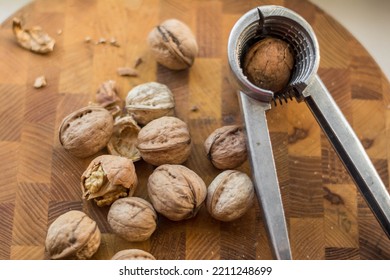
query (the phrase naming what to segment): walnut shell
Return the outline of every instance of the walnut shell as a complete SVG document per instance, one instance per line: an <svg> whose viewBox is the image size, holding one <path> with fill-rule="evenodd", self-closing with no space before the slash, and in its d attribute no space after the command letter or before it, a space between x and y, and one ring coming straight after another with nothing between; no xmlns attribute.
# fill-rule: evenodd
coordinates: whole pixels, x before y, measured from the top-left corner
<svg viewBox="0 0 390 280"><path fill-rule="evenodd" d="M154 171L149 177L147 185L149 197L156 211L171 220L177 221L191 218L195 216L205 200L207 192L206 186L204 182L195 172L184 166L180 165L170 165L166 164L158 167Z"/></svg>
<svg viewBox="0 0 390 280"><path fill-rule="evenodd" d="M232 221L242 216L252 207L254 198L254 189L253 184L248 175L242 172L234 170L226 170L221 173L212 181L207 190L206 207L211 216L218 220L227 222Z"/></svg>
<svg viewBox="0 0 390 280"><path fill-rule="evenodd" d="M109 224L114 233L126 240L131 242L144 241L148 239L152 235L156 228L157 214L151 204L147 201L138 197L125 197L117 200L111 205L107 217Z"/></svg>
<svg viewBox="0 0 390 280"><path fill-rule="evenodd" d="M151 31L148 36L148 43L152 53L157 61L162 65L172 70L182 70L191 67L198 52L198 46L195 37L189 27L184 23L176 19L167 19Z"/></svg>
<svg viewBox="0 0 390 280"><path fill-rule="evenodd" d="M113 129L114 122L110 113L105 109L99 106L87 106L72 113L65 117L62 122L59 129L59 140L64 149L76 157L83 158L93 155L105 147L110 139Z"/></svg>
<svg viewBox="0 0 390 280"><path fill-rule="evenodd" d="M174 97L172 93L169 88L165 85L160 83L154 82L149 82L137 86L130 90L126 98L126 109L128 113L132 116L137 123L141 125L145 125L151 121L160 117L173 114L173 110L175 105L174 101Z"/></svg>
<svg viewBox="0 0 390 280"><path fill-rule="evenodd" d="M282 90L287 86L291 76L294 65L294 56L288 43L276 38L268 37L252 45L244 58L244 64L243 69L244 73L252 83L261 88L273 91L274 92L278 92Z"/></svg>
<svg viewBox="0 0 390 280"><path fill-rule="evenodd" d="M89 200L93 199L98 206L102 206L111 205L116 200L122 197L132 196L136 188L138 181L133 162L126 158L120 156L110 155L102 155L95 158L89 165L82 175L81 178L82 198Z"/></svg>
<svg viewBox="0 0 390 280"><path fill-rule="evenodd" d="M233 169L239 166L245 162L247 158L246 138L241 126L233 125L225 126L218 128L210 134L204 143L204 148L206 153L208 157L211 161L214 166L219 169Z"/></svg>
<svg viewBox="0 0 390 280"><path fill-rule="evenodd" d="M186 161L190 154L191 150L191 137L187 125L181 120L175 117L165 116L152 121L140 130L137 141L137 147L141 154L141 157L147 162L153 165L158 166L164 164L180 164Z"/></svg>
<svg viewBox="0 0 390 280"><path fill-rule="evenodd" d="M111 260L155 260L155 257L151 254L143 250L139 249L125 249L127 250L122 250L117 252L114 256L112 256Z"/></svg>
<svg viewBox="0 0 390 280"><path fill-rule="evenodd" d="M96 93L95 100L96 98L96 103L109 111L113 117L119 116L124 106L124 101L119 97L117 88L116 83L114 80L110 80L103 82L98 89Z"/></svg>
<svg viewBox="0 0 390 280"><path fill-rule="evenodd" d="M94 255L100 246L101 238L101 233L96 223L83 212L75 210L72 210L61 215L49 226L46 238L45 245L46 249L49 254L51 259L89 259Z"/></svg>
<svg viewBox="0 0 390 280"><path fill-rule="evenodd" d="M113 133L107 145L108 152L113 155L123 156L135 162L141 159L140 153L136 146L138 134L141 128L137 124L134 119L130 116L125 116L116 119L114 125Z"/></svg>

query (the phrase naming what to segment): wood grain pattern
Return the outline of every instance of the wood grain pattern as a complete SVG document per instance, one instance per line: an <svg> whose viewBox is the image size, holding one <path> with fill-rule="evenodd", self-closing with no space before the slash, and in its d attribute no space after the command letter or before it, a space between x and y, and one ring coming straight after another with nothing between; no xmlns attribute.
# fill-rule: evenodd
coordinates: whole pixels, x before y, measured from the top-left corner
<svg viewBox="0 0 390 280"><path fill-rule="evenodd" d="M116 79L122 99L134 85L150 81L157 81L168 85L174 94L176 102L175 115L188 123L194 144L191 156L185 164L201 176L207 185L219 174L206 157L203 150L203 142L214 129L223 125L242 123L235 90L229 82L226 48L230 30L240 16L257 5L275 4L284 5L302 15L313 27L319 40L321 55L319 75L359 137L387 187L389 183L390 135L390 85L374 61L362 46L338 23L308 1L252 1L110 0L37 0L16 13L29 25L40 25L57 40L55 51L48 55L36 55L21 48L16 44L11 31L11 17L0 26L0 155L1 161L0 192L0 259L48 259L44 244L48 226L60 215L72 209L84 211L97 222L102 234L102 244L93 259L110 259L117 251L128 248L139 248L150 252L158 259L272 259L260 206L256 200L247 214L234 222L224 223L214 220L203 207L195 218L181 222L172 222L160 215L156 232L146 242L127 242L113 234L106 220L108 208L99 208L92 203L82 201L79 184L80 176L94 156L81 160L71 156L64 151L58 142L58 126L67 114L93 101L96 90L102 82L111 79ZM305 104L292 101L286 105L274 107L267 115L283 201L289 229L293 258L298 259L390 259L390 240L386 237ZM147 48L146 37L149 31L161 21L169 18L177 18L187 23L196 35L199 45L199 53L194 65L188 70L175 72L156 64ZM147 179L154 168L141 160L135 164L140 184L134 195L148 199L146 188ZM141 75L131 78L117 76L116 67L132 66L139 56L144 61L137 69ZM45 74L48 86L38 90L33 88L34 78ZM114 36L121 47L93 43L102 37L108 39ZM247 162L238 169L249 174L249 166ZM89 35L94 41L86 45L83 39Z"/></svg>

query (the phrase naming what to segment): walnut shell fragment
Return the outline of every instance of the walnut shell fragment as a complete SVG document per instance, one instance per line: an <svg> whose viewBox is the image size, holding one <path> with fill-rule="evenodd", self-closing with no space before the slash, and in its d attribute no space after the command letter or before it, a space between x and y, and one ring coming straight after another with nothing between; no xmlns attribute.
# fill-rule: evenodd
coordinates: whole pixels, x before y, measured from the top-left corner
<svg viewBox="0 0 390 280"><path fill-rule="evenodd" d="M237 125L230 125L218 128L212 132L204 142L204 148L207 155L210 160L215 167L219 169L233 169L239 166L246 161L247 157L246 139L242 127Z"/></svg>
<svg viewBox="0 0 390 280"><path fill-rule="evenodd" d="M172 114L175 106L174 97L172 93L169 88L165 85L160 83L154 82L147 82L139 85L130 90L126 98L126 109L129 114L134 118L137 123L141 125L145 125L151 121L160 117Z"/></svg>
<svg viewBox="0 0 390 280"><path fill-rule="evenodd" d="M191 151L191 137L186 123L175 117L171 117L165 116L152 121L142 128L138 134L137 147L141 154L143 160L153 165L158 166L164 164L181 164L187 160Z"/></svg>
<svg viewBox="0 0 390 280"><path fill-rule="evenodd" d="M168 19L163 22L152 30L148 36L148 43L152 53L154 56L157 62L166 67L173 70L182 70L191 67L198 52L198 46L195 37L189 27L184 23L176 19Z"/></svg>
<svg viewBox="0 0 390 280"><path fill-rule="evenodd" d="M255 194L253 184L248 175L242 172L234 170L226 170L218 175L211 183L208 188L207 191L206 207L211 216L218 220L227 222L235 220L242 216L252 207Z"/></svg>
<svg viewBox="0 0 390 280"><path fill-rule="evenodd" d="M110 154L115 155L126 157L134 162L140 160L141 156L139 151L136 146L138 134L141 128L137 124L134 119L130 116L125 116L116 119L114 124L114 128L113 133L107 145L107 148Z"/></svg>
<svg viewBox="0 0 390 280"><path fill-rule="evenodd" d="M157 226L157 214L151 204L147 201L138 197L127 197L116 200L110 207L107 217L109 224L114 233L126 240L132 242L144 241L150 238Z"/></svg>
<svg viewBox="0 0 390 280"><path fill-rule="evenodd" d="M101 238L101 233L96 223L83 212L75 210L71 210L60 216L49 226L46 238L45 245L46 249L49 254L51 259L89 259L94 255L100 246Z"/></svg>
<svg viewBox="0 0 390 280"><path fill-rule="evenodd" d="M207 190L205 183L195 172L184 166L180 165L172 165L166 164L158 167L154 171L149 177L147 185L149 197L156 211L173 221L178 221L191 218L195 216L206 198Z"/></svg>
<svg viewBox="0 0 390 280"><path fill-rule="evenodd" d="M122 197L132 196L137 186L138 181L134 165L132 161L123 157L111 155L102 155L97 157L92 161L84 172L81 177L82 198L88 200L93 199L99 207L104 206L113 204L113 202Z"/></svg>
<svg viewBox="0 0 390 280"><path fill-rule="evenodd" d="M156 260L154 256L148 252L145 251L140 249L125 249L127 250L122 250L117 252L117 253L112 256L111 260Z"/></svg>
<svg viewBox="0 0 390 280"><path fill-rule="evenodd" d="M14 18L12 28L15 36L20 46L33 52L38 53L44 54L53 51L55 43L55 40L52 38L38 26L35 26L30 29L23 29L21 21L19 18Z"/></svg>
<svg viewBox="0 0 390 280"><path fill-rule="evenodd" d="M111 113L113 117L120 115L124 106L124 102L119 96L118 91L115 80L107 80L101 84L96 93L96 97L95 97L97 104L103 107Z"/></svg>
<svg viewBox="0 0 390 280"><path fill-rule="evenodd" d="M112 134L114 121L110 113L105 109L99 106L87 106L75 111L64 118L59 129L59 140L64 149L74 156L81 158L85 158L98 152L106 146Z"/></svg>

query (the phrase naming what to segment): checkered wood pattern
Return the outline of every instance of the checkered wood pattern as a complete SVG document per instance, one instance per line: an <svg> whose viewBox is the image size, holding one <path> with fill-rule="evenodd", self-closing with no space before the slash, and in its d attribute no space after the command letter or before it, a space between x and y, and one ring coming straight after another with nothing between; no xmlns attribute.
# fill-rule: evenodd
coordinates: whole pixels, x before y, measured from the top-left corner
<svg viewBox="0 0 390 280"><path fill-rule="evenodd" d="M219 222L210 217L204 206L195 218L181 222L173 222L159 216L157 230L148 241L137 243L126 242L113 234L106 220L108 208L100 208L89 202L82 201L79 178L93 157L81 160L68 155L59 144L57 130L63 117L93 100L98 87L104 80L113 79L117 81L122 99L134 85L150 81L157 81L168 85L174 93L176 101L175 115L188 123L194 143L191 156L185 165L197 172L208 185L219 172L208 161L203 151L203 142L214 129L223 125L241 123L240 111L234 88L230 85L226 53L228 36L233 25L241 15L257 5L275 4L284 5L299 13L313 26L320 44L321 60L319 75L362 141L369 155L386 185L389 186L390 86L375 62L359 43L337 22L307 1L241 1L121 0L38 0L16 13L29 25L40 25L57 40L55 51L48 55L36 55L17 46L11 31L11 18L0 26L0 156L1 164L0 187L0 259L48 259L44 246L47 227L61 214L72 209L83 210L97 222L102 233L102 243L94 259L108 259L119 250L127 248L139 248L149 251L158 259L272 259L259 205L256 200L248 213L237 221L226 223ZM281 191L288 224L293 257L297 259L390 259L390 241L384 234L305 104L293 101L269 111L268 117ZM174 72L157 65L149 53L146 43L146 35L155 25L167 18L177 18L187 23L196 35L199 45L199 54L192 68L186 71ZM148 199L146 189L147 176L154 170L152 166L141 161L136 163L139 185L135 195ZM117 67L131 66L139 56L145 61L139 66L139 77L121 77L116 74ZM85 44L84 39L87 35L94 39L115 37L120 46ZM38 90L33 88L34 78L45 74L48 86ZM238 169L249 173L249 167L246 163Z"/></svg>

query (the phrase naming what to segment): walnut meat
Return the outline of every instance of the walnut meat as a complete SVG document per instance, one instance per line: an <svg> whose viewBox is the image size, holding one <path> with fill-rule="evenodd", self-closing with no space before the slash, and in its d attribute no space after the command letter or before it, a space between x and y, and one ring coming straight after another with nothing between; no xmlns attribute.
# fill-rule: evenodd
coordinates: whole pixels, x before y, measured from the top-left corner
<svg viewBox="0 0 390 280"><path fill-rule="evenodd" d="M173 70L182 70L191 67L198 52L198 46L195 37L188 26L184 23L176 19L168 19L153 29L148 36L148 44L157 62L166 67Z"/></svg>
<svg viewBox="0 0 390 280"><path fill-rule="evenodd" d="M111 260L155 260L155 257L151 254L143 250L137 249L125 249L127 250L122 250L118 252L113 256L112 256Z"/></svg>
<svg viewBox="0 0 390 280"><path fill-rule="evenodd" d="M246 161L247 157L246 139L243 130L241 126L233 125L221 127L212 132L204 142L204 148L207 155L210 160L215 167L219 169L233 169L239 166Z"/></svg>
<svg viewBox="0 0 390 280"><path fill-rule="evenodd" d="M244 73L252 83L261 88L275 92L278 92L282 90L287 86L291 76L294 63L294 57L291 49L288 43L276 38L268 37L256 43L250 47L248 52L245 56L244 60L243 69Z"/></svg>
<svg viewBox="0 0 390 280"><path fill-rule="evenodd" d="M170 165L166 164L158 167L154 171L149 177L147 185L148 193L150 199L156 211L173 221L177 221L191 218L195 216L205 200L207 192L206 186L203 180L193 171L182 165Z"/></svg>
<svg viewBox="0 0 390 280"><path fill-rule="evenodd" d="M46 249L49 254L51 259L89 259L94 255L100 246L101 238L101 233L96 223L83 212L75 210L72 210L60 216L49 226L46 238L45 245Z"/></svg>
<svg viewBox="0 0 390 280"><path fill-rule="evenodd" d="M141 157L147 162L153 165L158 166L164 164L180 164L186 161L190 154L191 150L191 137L187 125L181 120L175 117L171 117L165 116L152 121L140 130L137 141L137 147L141 154Z"/></svg>
<svg viewBox="0 0 390 280"><path fill-rule="evenodd" d="M94 200L98 206L103 206L110 205L119 198L128 196L132 196L136 188L138 181L133 162L126 158L120 156L108 155L101 155L94 159L89 165L82 175L81 178L82 198L88 200Z"/></svg>
<svg viewBox="0 0 390 280"><path fill-rule="evenodd" d="M137 124L134 119L130 116L124 116L116 119L114 125L113 133L107 145L107 148L110 154L115 155L122 156L128 158L134 162L140 160L141 156L136 146L138 134L141 128Z"/></svg>
<svg viewBox="0 0 390 280"><path fill-rule="evenodd" d="M165 85L160 83L154 82L148 82L135 87L129 91L126 100L126 109L129 114L134 118L137 123L141 125L145 125L151 121L160 117L172 114L175 104L173 95L169 88Z"/></svg>
<svg viewBox="0 0 390 280"><path fill-rule="evenodd" d="M106 146L112 134L114 121L110 113L105 109L99 106L89 106L80 109L70 114L64 118L60 126L59 133L59 140L64 149L73 155L80 158L85 158L98 152Z"/></svg>
<svg viewBox="0 0 390 280"><path fill-rule="evenodd" d="M114 233L126 240L131 242L144 241L148 239L152 235L156 228L157 215L152 205L147 201L138 197L127 197L116 200L110 207L107 217L109 224Z"/></svg>
<svg viewBox="0 0 390 280"><path fill-rule="evenodd" d="M206 207L211 216L218 220L228 222L236 219L242 216L253 206L254 190L253 184L249 176L242 172L233 170L226 170L219 174L211 183L208 188L207 192Z"/></svg>

